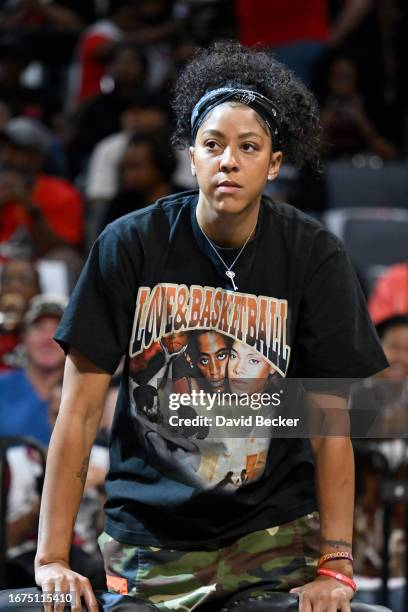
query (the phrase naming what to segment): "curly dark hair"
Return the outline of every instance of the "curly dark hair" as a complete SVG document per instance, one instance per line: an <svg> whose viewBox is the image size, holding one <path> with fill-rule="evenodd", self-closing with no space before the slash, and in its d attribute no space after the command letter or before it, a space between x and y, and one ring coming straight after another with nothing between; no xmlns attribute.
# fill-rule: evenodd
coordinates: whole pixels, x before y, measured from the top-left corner
<svg viewBox="0 0 408 612"><path fill-rule="evenodd" d="M324 146L317 102L314 96L291 70L264 51L257 49L249 49L236 42L216 42L207 49L198 50L179 76L174 87L172 105L176 119L176 127L173 137L173 144L179 148L183 148L191 141L190 116L195 105L205 92L223 86L232 86L255 90L272 100L275 105L280 111L280 118L282 137L282 148L285 160L298 167L308 165L318 169L320 155Z"/></svg>

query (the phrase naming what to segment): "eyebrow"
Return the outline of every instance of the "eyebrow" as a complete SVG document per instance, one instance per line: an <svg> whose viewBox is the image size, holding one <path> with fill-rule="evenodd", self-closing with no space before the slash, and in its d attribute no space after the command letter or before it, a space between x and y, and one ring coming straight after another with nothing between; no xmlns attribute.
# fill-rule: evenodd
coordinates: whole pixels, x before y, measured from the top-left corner
<svg viewBox="0 0 408 612"><path fill-rule="evenodd" d="M220 137L224 137L225 135L221 131L213 129L208 129L203 131L203 137L206 133L206 135L212 135ZM253 131L249 131L241 134L240 133L238 137L242 139L250 137L253 137L262 138L262 136Z"/></svg>

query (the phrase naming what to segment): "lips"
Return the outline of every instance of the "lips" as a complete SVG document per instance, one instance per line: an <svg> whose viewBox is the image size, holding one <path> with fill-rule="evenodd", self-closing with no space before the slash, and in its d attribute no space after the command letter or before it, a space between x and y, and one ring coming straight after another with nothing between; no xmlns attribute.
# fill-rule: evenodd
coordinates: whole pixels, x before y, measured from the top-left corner
<svg viewBox="0 0 408 612"><path fill-rule="evenodd" d="M244 379L240 379L234 378L236 379L230 379L230 384L231 386L235 386L239 388L244 388L248 386L249 382L249 381Z"/></svg>
<svg viewBox="0 0 408 612"><path fill-rule="evenodd" d="M224 187L239 188L243 187L235 181L225 180L218 183L218 187Z"/></svg>
<svg viewBox="0 0 408 612"><path fill-rule="evenodd" d="M223 385L224 381L224 379L220 379L216 380L214 379L210 379L209 382L212 387L218 387Z"/></svg>

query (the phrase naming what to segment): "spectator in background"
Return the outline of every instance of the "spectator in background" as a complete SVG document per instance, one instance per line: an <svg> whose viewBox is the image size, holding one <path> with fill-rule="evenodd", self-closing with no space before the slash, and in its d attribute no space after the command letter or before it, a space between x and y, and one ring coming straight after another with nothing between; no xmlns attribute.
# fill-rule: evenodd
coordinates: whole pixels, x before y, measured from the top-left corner
<svg viewBox="0 0 408 612"><path fill-rule="evenodd" d="M25 310L25 302L23 297L16 293L5 293L0 295L0 372L6 370L13 369L19 365L19 348L21 333L21 324Z"/></svg>
<svg viewBox="0 0 408 612"><path fill-rule="evenodd" d="M85 188L85 193L89 202L105 202L116 196L119 186L118 175L120 162L123 156L126 147L133 134L145 132L149 133L165 130L168 123L168 117L162 108L150 105L147 100L143 103L138 99L132 99L120 117L121 131L106 137L97 144L93 151L89 162Z"/></svg>
<svg viewBox="0 0 408 612"><path fill-rule="evenodd" d="M328 145L328 157L334 158L349 157L358 153L374 154L385 160L397 158L397 151L394 145L381 136L369 118L365 109L359 89L357 68L353 60L347 57L336 57L330 65L327 82L326 93L322 106L321 115L322 123L326 133L326 138Z"/></svg>
<svg viewBox="0 0 408 612"><path fill-rule="evenodd" d="M128 213L146 206L160 198L182 190L182 188L173 184L172 177L176 168L176 159L166 133L143 133L133 135L127 145L120 164L119 173L119 192L109 205L103 226Z"/></svg>
<svg viewBox="0 0 408 612"><path fill-rule="evenodd" d="M240 39L242 43L248 46L261 45L272 49L277 59L296 72L299 77L307 84L311 84L314 67L328 43L337 44L351 31L356 27L369 8L372 0L351 0L342 3L342 9L338 15L334 24L330 24L329 5L328 0L311 0L307 2L300 0L259 0L255 2L251 0L236 0L236 8Z"/></svg>
<svg viewBox="0 0 408 612"><path fill-rule="evenodd" d="M26 306L33 297L41 292L40 285L40 280L38 271L35 265L31 260L23 259L16 259L3 264L0 273L0 294L11 293L17 293L23 297L25 302Z"/></svg>
<svg viewBox="0 0 408 612"><path fill-rule="evenodd" d="M65 358L63 352L53 339L54 333L61 318L65 307L65 299L47 295L35 296L30 304L24 319L23 344L26 360L26 368L0 374L0 429L2 435L31 436L43 444L48 444L50 436L50 427L48 421L48 406L54 386L62 377Z"/></svg>
<svg viewBox="0 0 408 612"><path fill-rule="evenodd" d="M36 450L26 446L17 446L7 450L7 463L10 475L7 499L7 549L6 578L8 587L32 586L34 582L34 558L36 550L41 483L44 468ZM105 577L102 558L97 545L97 537L102 529L102 517L104 497L104 480L108 469L109 459L107 447L97 442L92 448L84 491L74 529L74 535L70 561L77 571L87 575L95 589L105 589ZM61 383L57 382L53 388L50 397L48 416L51 431L53 430L61 401Z"/></svg>
<svg viewBox="0 0 408 612"><path fill-rule="evenodd" d="M23 255L33 255L42 256L63 249L67 256L81 245L83 228L83 213L81 196L73 186L63 179L46 175L42 170L49 142L48 134L41 124L27 118L17 118L9 122L2 134L3 142L0 153L0 258L7 259Z"/></svg>
<svg viewBox="0 0 408 612"><path fill-rule="evenodd" d="M381 488L384 477L404 479L408 460L408 446L402 437L407 430L408 420L408 316L393 316L376 326L389 366L374 377L361 382L352 392L352 408L374 408L377 418L375 422L376 430L370 434L383 437L374 442L370 440L367 448L366 440L359 441L356 461L358 480L355 515L354 559L355 579L359 587L354 600L372 604L380 604L382 596L381 585L383 534L383 510L381 500ZM389 605L393 612L404 612L404 557L406 544L404 534L405 526L403 501L393 505L391 519L391 533L389 543L390 558Z"/></svg>
<svg viewBox="0 0 408 612"><path fill-rule="evenodd" d="M115 46L125 38L126 34L133 31L139 23L139 14L137 3L131 0L112 0L106 19L99 20L86 30L80 39L75 53L75 57L71 72L70 92L68 94L69 108L76 109L78 105L101 93L100 85Z"/></svg>
<svg viewBox="0 0 408 612"><path fill-rule="evenodd" d="M78 117L77 139L76 143L83 160L86 161L96 144L104 138L121 130L121 114L128 108L131 101L137 102L144 107L157 105L151 93L145 86L147 65L144 57L140 50L133 45L124 44L117 47L112 60L108 66L106 80L109 90L95 97L80 109Z"/></svg>
<svg viewBox="0 0 408 612"><path fill-rule="evenodd" d="M43 87L35 88L28 87L23 82L22 75L28 63L27 52L24 46L24 41L22 37L16 34L7 33L2 35L0 28L0 100L5 106L10 119L13 115L22 115L37 119L42 120L49 116L55 106L56 101L54 92L46 91Z"/></svg>
<svg viewBox="0 0 408 612"><path fill-rule="evenodd" d="M106 214L108 204L117 195L119 188L119 167L126 147L133 133L154 132L164 130L168 123L168 117L162 108L150 104L148 99L142 101L138 98L130 100L128 106L122 113L120 118L121 126L121 131L105 138L95 147L89 162L85 188L85 192L90 210L90 214L87 225L87 238L88 244L93 242ZM189 175L191 176L190 168L188 167Z"/></svg>
<svg viewBox="0 0 408 612"><path fill-rule="evenodd" d="M33 261L20 259L10 261L4 264L0 271L0 371L16 367L20 364L21 355L18 348L21 338L21 324L29 302L33 297L41 292L38 272Z"/></svg>
<svg viewBox="0 0 408 612"><path fill-rule="evenodd" d="M368 305L369 311L374 323L378 323L394 315L408 315L408 263L400 263L390 267L384 275L380 277L375 286L369 299Z"/></svg>

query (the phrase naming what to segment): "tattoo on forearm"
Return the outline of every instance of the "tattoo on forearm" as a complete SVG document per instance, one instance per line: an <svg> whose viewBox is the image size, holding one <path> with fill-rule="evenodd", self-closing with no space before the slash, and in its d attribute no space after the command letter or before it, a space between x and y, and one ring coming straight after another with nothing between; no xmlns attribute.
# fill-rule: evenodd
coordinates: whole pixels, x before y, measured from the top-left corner
<svg viewBox="0 0 408 612"><path fill-rule="evenodd" d="M86 456L83 460L80 469L77 473L76 476L80 479L82 484L85 485L89 463L90 456Z"/></svg>
<svg viewBox="0 0 408 612"><path fill-rule="evenodd" d="M337 549L345 548L352 548L352 543L344 540L336 540L326 539L322 538L320 543L325 546L329 546L333 547Z"/></svg>

